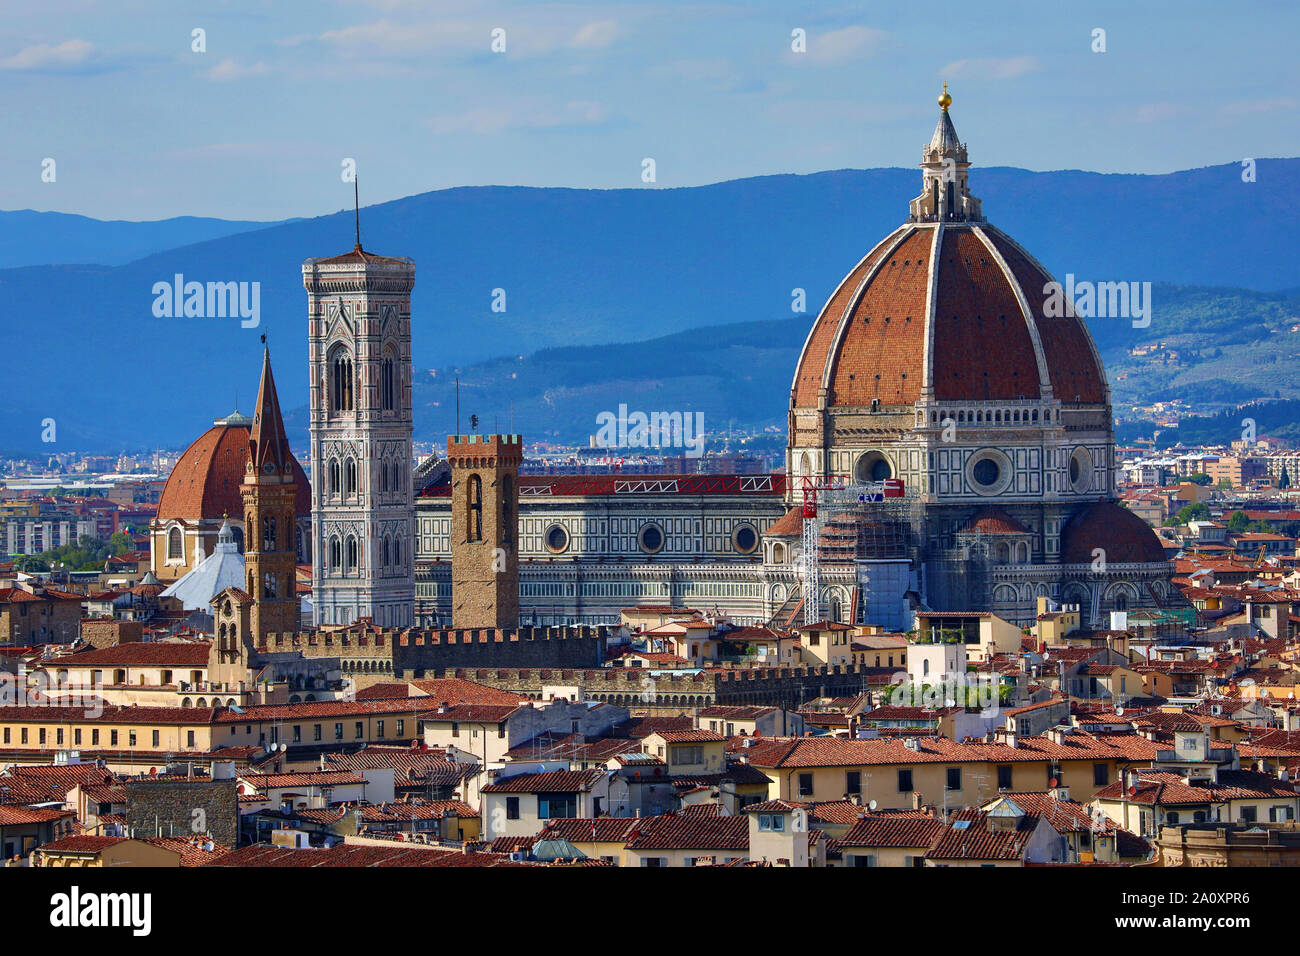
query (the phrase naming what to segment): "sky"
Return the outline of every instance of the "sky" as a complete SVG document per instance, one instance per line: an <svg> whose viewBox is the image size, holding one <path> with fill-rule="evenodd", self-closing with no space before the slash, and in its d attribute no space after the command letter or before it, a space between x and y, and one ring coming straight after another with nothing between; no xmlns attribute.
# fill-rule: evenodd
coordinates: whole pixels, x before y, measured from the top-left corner
<svg viewBox="0 0 1300 956"><path fill-rule="evenodd" d="M928 2L500 2L496 0L302 0L159 3L59 0L23 5L7 0L0 36L0 88L7 113L0 162L0 208L61 211L105 219L145 220L184 215L261 220L327 214L352 205L344 162L355 162L363 206L440 188L474 184L664 189L767 174L914 165L934 126L941 81L949 82L954 120L975 164L1147 174L1300 153L1300 96L1294 79L1300 3L1182 3ZM654 183L643 182L644 160L654 159Z"/></svg>

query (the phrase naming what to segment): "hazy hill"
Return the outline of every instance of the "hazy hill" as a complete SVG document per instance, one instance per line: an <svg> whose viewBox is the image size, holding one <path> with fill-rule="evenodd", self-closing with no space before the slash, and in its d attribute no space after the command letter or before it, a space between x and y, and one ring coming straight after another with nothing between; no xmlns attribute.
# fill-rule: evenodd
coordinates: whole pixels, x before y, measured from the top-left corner
<svg viewBox="0 0 1300 956"><path fill-rule="evenodd" d="M471 363L561 347L638 342L724 325L783 320L792 340L799 340L827 294L861 256L903 218L920 179L915 170L885 169L767 177L682 189L579 190L490 187L452 189L418 195L362 210L362 239L367 248L417 260L413 357L418 370L453 370ZM40 340L9 373L0 447L39 449L40 419L56 418L61 444L106 450L186 442L239 399L247 409L255 390L260 333L269 332L284 406L301 405L306 389L305 301L300 272L303 259L345 252L353 244L351 210L337 214L254 229L154 253L126 264L30 266L0 271L0 310L9 342ZM1156 176L976 169L971 183L991 221L1017 238L1054 272L1084 279L1148 281L1275 290L1294 285L1294 223L1300 210L1300 160L1260 160L1257 183L1243 184L1236 164ZM782 418L792 366L768 339L732 342L721 352L711 330L688 350L689 335L660 359L636 350L616 354L621 383L592 376L589 361L569 369L539 355L533 376L547 382L552 397L604 388L604 408L656 387L661 404L712 400L701 382L721 376L745 414ZM244 330L236 319L154 318L152 286L179 273L192 280L260 282L261 327ZM1138 340L1129 329L1097 329L1108 351ZM425 433L451 426L423 406L416 427ZM105 251L87 247L58 259L108 262ZM806 289L808 313L791 315L791 291ZM507 312L491 312L493 289L505 289ZM483 416L509 414L503 392L497 408L481 408ZM760 365L744 364L754 348Z"/></svg>

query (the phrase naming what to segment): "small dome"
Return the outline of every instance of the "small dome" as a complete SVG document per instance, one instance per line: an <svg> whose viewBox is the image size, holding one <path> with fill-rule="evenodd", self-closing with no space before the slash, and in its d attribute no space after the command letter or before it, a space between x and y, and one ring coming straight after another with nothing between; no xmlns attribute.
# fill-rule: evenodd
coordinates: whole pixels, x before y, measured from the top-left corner
<svg viewBox="0 0 1300 956"><path fill-rule="evenodd" d="M1066 524L1061 534L1061 563L1066 564L1090 564L1094 559L1094 550L1101 549L1108 564L1147 563L1164 563L1167 559L1159 538L1147 523L1131 511L1113 502L1097 502L1075 513Z"/></svg>
<svg viewBox="0 0 1300 956"><path fill-rule="evenodd" d="M239 487L244 478L249 457L250 427L232 416L221 420L206 431L179 458L168 479L159 501L157 516L159 520L185 519L191 520L220 518L224 515L243 516L244 505ZM309 516L311 511L310 487L306 474L295 459L293 466L298 488L294 511L300 516Z"/></svg>
<svg viewBox="0 0 1300 956"><path fill-rule="evenodd" d="M1000 534L1026 534L1030 533L1028 529L1004 510L996 507L985 507L976 512L966 524L961 528L961 533Z"/></svg>

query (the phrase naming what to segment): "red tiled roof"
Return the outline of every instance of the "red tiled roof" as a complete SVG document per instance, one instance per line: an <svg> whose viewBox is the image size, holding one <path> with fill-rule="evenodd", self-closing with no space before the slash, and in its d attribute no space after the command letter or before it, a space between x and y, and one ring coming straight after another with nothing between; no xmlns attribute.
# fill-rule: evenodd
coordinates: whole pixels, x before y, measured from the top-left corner
<svg viewBox="0 0 1300 956"><path fill-rule="evenodd" d="M207 668L211 646L209 641L197 642L132 642L78 653L46 662L46 668L93 666L115 667L152 666L188 668Z"/></svg>
<svg viewBox="0 0 1300 956"><path fill-rule="evenodd" d="M656 817L643 818L641 825L627 838L627 849L644 850L736 850L747 851L749 846L749 822L745 816L696 816L664 815Z"/></svg>
<svg viewBox="0 0 1300 956"><path fill-rule="evenodd" d="M603 773L598 768L584 771L558 771L517 774L481 787L482 792L511 792L528 793L551 792L575 792L588 790Z"/></svg>

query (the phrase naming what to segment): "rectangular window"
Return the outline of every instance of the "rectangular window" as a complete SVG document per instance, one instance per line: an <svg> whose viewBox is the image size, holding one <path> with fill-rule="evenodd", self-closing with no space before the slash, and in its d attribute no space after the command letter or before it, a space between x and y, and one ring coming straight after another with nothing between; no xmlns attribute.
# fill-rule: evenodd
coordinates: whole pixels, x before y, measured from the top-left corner
<svg viewBox="0 0 1300 956"><path fill-rule="evenodd" d="M355 724L355 739L362 739L364 735L364 721L357 721Z"/></svg>
<svg viewBox="0 0 1300 956"><path fill-rule="evenodd" d="M539 809L539 817L543 819L566 818L573 818L578 816L577 809L577 793L557 793L551 794L539 795L538 801Z"/></svg>
<svg viewBox="0 0 1300 956"><path fill-rule="evenodd" d="M853 795L861 794L861 775L860 771L846 771L846 793Z"/></svg>
<svg viewBox="0 0 1300 956"><path fill-rule="evenodd" d="M1099 787L1106 786L1109 782L1108 766L1104 763L1096 763L1093 768L1094 774L1094 785Z"/></svg>
<svg viewBox="0 0 1300 956"><path fill-rule="evenodd" d="M385 735L385 720L377 720L377 739L383 739Z"/></svg>
<svg viewBox="0 0 1300 956"><path fill-rule="evenodd" d="M459 723L454 721L453 720L451 727L451 736L454 738L459 736Z"/></svg>
<svg viewBox="0 0 1300 956"><path fill-rule="evenodd" d="M119 740L119 731L115 729L110 731L110 746L115 748L118 744Z"/></svg>
<svg viewBox="0 0 1300 956"><path fill-rule="evenodd" d="M11 743L11 728L5 727L3 730L3 743L7 745Z"/></svg>
<svg viewBox="0 0 1300 956"><path fill-rule="evenodd" d="M322 741L322 724L315 724L313 730L313 739L316 741Z"/></svg>
<svg viewBox="0 0 1300 956"><path fill-rule="evenodd" d="M1257 821L1257 808L1252 806L1246 806L1241 808L1240 814L1240 818L1242 822L1252 823Z"/></svg>
<svg viewBox="0 0 1300 956"><path fill-rule="evenodd" d="M128 746L134 749L137 745L137 731L133 730L128 730Z"/></svg>
<svg viewBox="0 0 1300 956"><path fill-rule="evenodd" d="M898 772L898 792L903 793L911 792L914 790L913 781L913 773L911 769L900 769Z"/></svg>
<svg viewBox="0 0 1300 956"><path fill-rule="evenodd" d="M811 796L813 793L813 774L809 773L801 773L798 778L799 796Z"/></svg>
<svg viewBox="0 0 1300 956"><path fill-rule="evenodd" d="M998 765L997 770L997 785L1000 790L1008 790L1012 789L1012 773L1013 769L1012 765Z"/></svg>
<svg viewBox="0 0 1300 956"><path fill-rule="evenodd" d="M292 743L301 743L301 725L294 725L292 733Z"/></svg>
<svg viewBox="0 0 1300 956"><path fill-rule="evenodd" d="M399 739L404 736L404 719L396 719L396 735Z"/></svg>
<svg viewBox="0 0 1300 956"><path fill-rule="evenodd" d="M160 746L160 731L154 729L151 734L151 738L152 746L156 748Z"/></svg>
<svg viewBox="0 0 1300 956"><path fill-rule="evenodd" d="M520 801L519 797L512 796L506 798L506 818L510 820L518 820L520 817Z"/></svg>
<svg viewBox="0 0 1300 956"><path fill-rule="evenodd" d="M344 740L344 726L342 722L336 722L334 728L334 736L335 740Z"/></svg>
<svg viewBox="0 0 1300 956"><path fill-rule="evenodd" d="M195 745L195 733L192 729L187 732L187 747L193 748Z"/></svg>
<svg viewBox="0 0 1300 956"><path fill-rule="evenodd" d="M98 746L100 742L100 730L96 728L91 731L91 742L92 746Z"/></svg>
<svg viewBox="0 0 1300 956"><path fill-rule="evenodd" d="M949 791L958 791L962 789L961 772L961 768L948 768L946 775L946 789Z"/></svg>
<svg viewBox="0 0 1300 956"><path fill-rule="evenodd" d="M73 734L73 741L75 745L81 745L82 741L82 730L79 728L75 728Z"/></svg>

